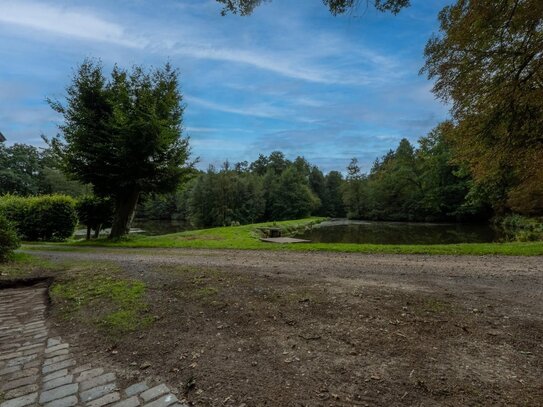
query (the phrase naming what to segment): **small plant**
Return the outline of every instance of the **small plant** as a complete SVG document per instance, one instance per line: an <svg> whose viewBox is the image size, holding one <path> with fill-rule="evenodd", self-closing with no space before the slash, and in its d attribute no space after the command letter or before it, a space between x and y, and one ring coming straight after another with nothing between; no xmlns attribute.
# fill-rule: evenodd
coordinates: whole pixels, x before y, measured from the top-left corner
<svg viewBox="0 0 543 407"><path fill-rule="evenodd" d="M5 217L0 214L0 262L4 262L8 260L12 255L14 250L19 247L19 240L17 235L12 225Z"/></svg>

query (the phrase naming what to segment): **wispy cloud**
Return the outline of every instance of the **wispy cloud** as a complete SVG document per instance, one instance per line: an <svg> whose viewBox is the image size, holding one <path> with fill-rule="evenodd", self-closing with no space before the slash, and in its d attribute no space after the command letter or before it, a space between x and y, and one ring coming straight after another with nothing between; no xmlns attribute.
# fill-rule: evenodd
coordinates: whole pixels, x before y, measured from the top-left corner
<svg viewBox="0 0 543 407"><path fill-rule="evenodd" d="M129 47L143 47L147 44L140 39L132 38L126 33L126 29L121 25L101 18L88 10L62 7L30 1L12 1L2 1L2 9L0 15L0 22L22 26L27 28L80 39L112 43Z"/></svg>
<svg viewBox="0 0 543 407"><path fill-rule="evenodd" d="M385 70L389 76L395 74L390 68L397 66L389 58L369 49L352 47L333 38L323 37L309 50L290 52L283 50L264 50L253 46L234 48L225 46L220 39L206 36L196 30L186 27L175 30L161 28L160 22L149 20L138 22L138 33L121 23L104 18L91 9L61 6L25 0L8 0L3 2L0 22L74 39L103 42L131 48L148 49L154 52L172 55L180 55L192 58L219 61L244 65L278 74L288 78L316 83L335 85L366 85L386 79ZM345 65L342 55L349 55L353 61L362 61L380 67L380 73L354 66L337 70L332 67L336 64ZM350 47L356 51L345 53L340 52Z"/></svg>
<svg viewBox="0 0 543 407"><path fill-rule="evenodd" d="M312 82L325 84L348 85L367 85L376 81L377 77L359 72L357 73L346 74L329 67L319 67L318 64L309 64L301 59L283 55L273 54L264 51L254 50L249 51L212 46L177 43L171 46L173 52L194 58L223 61L247 65L272 72L287 77Z"/></svg>
<svg viewBox="0 0 543 407"><path fill-rule="evenodd" d="M246 107L237 107L210 101L197 97L184 95L189 105L195 105L214 110L229 113L247 116L251 116L263 118L276 118L285 117L287 112L282 109L262 103Z"/></svg>

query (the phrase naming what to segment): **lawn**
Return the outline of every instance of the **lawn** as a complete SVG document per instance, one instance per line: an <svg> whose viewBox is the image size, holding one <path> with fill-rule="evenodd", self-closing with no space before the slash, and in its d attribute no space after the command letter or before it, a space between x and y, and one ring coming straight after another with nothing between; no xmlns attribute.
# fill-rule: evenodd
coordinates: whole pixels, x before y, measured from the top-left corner
<svg viewBox="0 0 543 407"><path fill-rule="evenodd" d="M543 242L474 243L423 245L383 245L375 244L329 243L277 244L263 242L259 240L258 228L279 227L287 234L300 228L309 227L325 219L315 217L298 220L275 222L197 230L158 236L134 236L118 241L111 241L105 238L91 241L71 241L60 244L37 245L33 244L24 246L27 249L77 250L87 246L101 247L162 248L221 249L260 250L324 251L375 254L379 253L388 254L420 254L443 255L506 255L529 256L543 255Z"/></svg>

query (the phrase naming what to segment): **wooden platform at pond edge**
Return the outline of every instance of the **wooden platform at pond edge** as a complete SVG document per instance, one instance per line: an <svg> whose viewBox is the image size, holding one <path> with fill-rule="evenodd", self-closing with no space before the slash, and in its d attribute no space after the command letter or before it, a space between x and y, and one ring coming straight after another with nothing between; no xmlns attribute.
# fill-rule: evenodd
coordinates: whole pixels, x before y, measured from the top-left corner
<svg viewBox="0 0 543 407"><path fill-rule="evenodd" d="M307 243L311 242L310 240L306 240L293 238L287 237L277 237L275 238L261 238L260 240L264 242L275 243Z"/></svg>

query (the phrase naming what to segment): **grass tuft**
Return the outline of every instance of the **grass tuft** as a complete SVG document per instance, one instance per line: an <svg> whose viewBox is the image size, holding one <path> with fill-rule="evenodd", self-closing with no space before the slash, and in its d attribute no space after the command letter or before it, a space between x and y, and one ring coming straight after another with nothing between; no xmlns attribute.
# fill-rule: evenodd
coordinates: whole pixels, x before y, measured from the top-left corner
<svg viewBox="0 0 543 407"><path fill-rule="evenodd" d="M67 318L86 318L91 315L91 321L103 329L110 335L115 336L140 329L150 324L152 318L145 315L148 307L144 299L145 287L144 282L121 279L103 275L96 275L91 277L81 278L81 276L57 282L51 287L51 297L54 303L60 304L61 313Z"/></svg>

